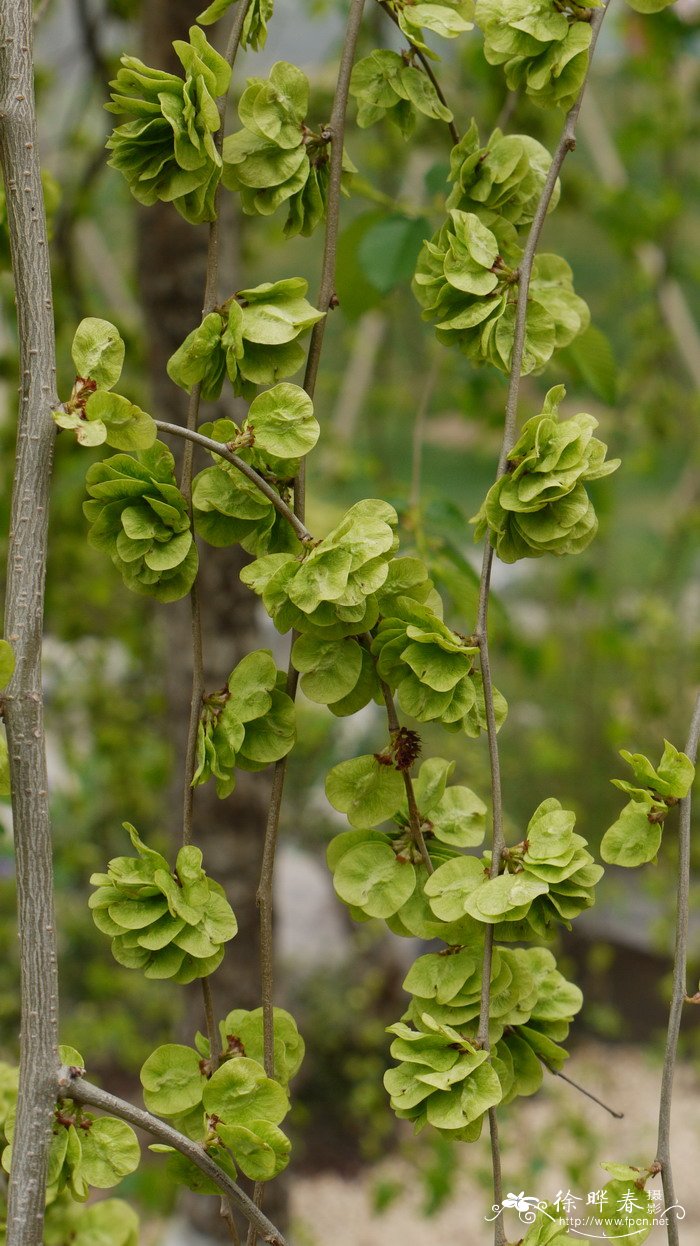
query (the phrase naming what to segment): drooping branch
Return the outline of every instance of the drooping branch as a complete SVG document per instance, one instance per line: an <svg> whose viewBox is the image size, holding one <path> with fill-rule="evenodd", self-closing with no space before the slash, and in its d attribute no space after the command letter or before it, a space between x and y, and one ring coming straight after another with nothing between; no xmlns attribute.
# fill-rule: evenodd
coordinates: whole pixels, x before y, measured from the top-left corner
<svg viewBox="0 0 700 1246"><path fill-rule="evenodd" d="M326 313L332 308L335 295L335 276L342 188L343 149L350 80L364 8L365 0L351 0L330 122L328 127L331 147L329 180L326 211L326 222L321 277L316 307L320 311ZM309 348L303 386L309 397L313 399L326 327L327 315L313 326ZM298 513L304 518L304 462L296 492L298 496Z"/></svg>
<svg viewBox="0 0 700 1246"><path fill-rule="evenodd" d="M503 436L496 478L500 479L507 467L508 455L515 441L530 284L533 265L541 234L564 160L576 145L576 127L588 80L591 63L601 26L609 6L609 1L600 8L595 10L591 19L592 34L587 71L577 98L569 111L546 178L528 235L519 269L514 337ZM479 645L491 776L492 810L491 878L499 873L505 843L503 829L503 805L495 708L489 649L488 614L494 548L487 538L483 556L477 616L476 638ZM489 1047L489 1024L494 936L494 925L488 924L485 931L478 1039L482 1046ZM489 1113L494 1193L500 1203L501 1170L496 1113L492 1108ZM495 1246L505 1246L504 1230L500 1218L494 1224Z"/></svg>
<svg viewBox="0 0 700 1246"><path fill-rule="evenodd" d="M498 469L498 478L505 472L508 454L515 440L522 363L526 331L527 309L532 269L540 238L561 169L568 154L574 150L576 145L576 129L580 111L587 87L590 69L600 30L610 4L609 0L606 4L595 10L591 20L592 37L589 49L588 67L578 96L567 115L562 133L556 148L529 232L519 269L518 292L513 347L503 443Z"/></svg>
<svg viewBox="0 0 700 1246"><path fill-rule="evenodd" d="M33 17L31 0L0 0L0 154L6 198L17 310L21 376L16 458L8 550L5 635L15 651L16 671L2 701L8 739L16 862L21 983L21 1030L19 1099L14 1140L7 1229L7 1246L39 1246L42 1241L46 1175L56 1083L58 998L51 834L48 803L41 665L49 494L55 432L51 411L57 404L55 385L55 347L49 255L38 149L33 77Z"/></svg>
<svg viewBox="0 0 700 1246"><path fill-rule="evenodd" d="M336 261L340 214L344 132L350 80L364 7L365 0L351 0L330 122L328 127L331 149L322 270L317 305L318 310L327 313L333 305ZM272 886L279 821L286 769L286 757L275 765L270 813L263 851L263 861L257 899L261 923L262 994L266 1072L271 1075L274 1065L273 1009L272 998ZM310 342L303 386L309 397L313 399L319 367L327 315L313 326ZM304 526L305 510L305 460L302 458L299 474L294 483L294 511L300 525ZM287 688L296 691L296 678L290 661Z"/></svg>
<svg viewBox="0 0 700 1246"><path fill-rule="evenodd" d="M691 847L691 827L692 797L690 792L680 803L678 855L677 912L672 993L661 1086L656 1163L660 1165L665 1206L670 1209L667 1218L667 1237L669 1246L679 1246L678 1226L675 1210L676 1205L671 1156L671 1118L673 1086L680 1028L687 989L687 968ZM692 761L696 760L700 736L700 693L697 698L685 750Z"/></svg>
<svg viewBox="0 0 700 1246"><path fill-rule="evenodd" d="M563 1081L584 1096L601 1107L613 1117L617 1119L624 1119L624 1113L613 1108L592 1092L578 1082L562 1071L554 1068L545 1061L539 1056L540 1061L549 1073Z"/></svg>
<svg viewBox="0 0 700 1246"><path fill-rule="evenodd" d="M231 464L256 486L294 530L300 541L305 544L313 543L314 537L269 482L252 467L222 443L182 426L156 420L155 424L159 431L182 438L215 454Z"/></svg>
<svg viewBox="0 0 700 1246"><path fill-rule="evenodd" d="M433 874L433 865L426 846L421 826L421 821L414 790L412 778L408 770L402 768L401 772L406 792L409 820L409 827L413 841L418 849L428 874ZM391 737L396 738L400 730L400 725L393 696L389 687L376 672L386 709L388 726ZM371 639L368 635L363 638L367 649L371 644Z"/></svg>
<svg viewBox="0 0 700 1246"><path fill-rule="evenodd" d="M434 88L437 96L442 105L450 110L444 92L428 58L420 47L419 47L402 31L408 42L414 54L420 62L424 71ZM380 7L400 30L400 25L397 17L393 10L383 0L379 0ZM457 145L460 141L460 136L454 120L446 123L448 127L453 146Z"/></svg>
<svg viewBox="0 0 700 1246"><path fill-rule="evenodd" d="M345 123L351 74L366 0L350 0L345 34L328 131L331 151L321 278L316 306L319 311L329 313L335 302L335 278L341 203ZM260 878L256 898L260 919L261 997L263 1016L264 1064L268 1076L274 1076L274 1002L273 880L282 803L288 760L284 757L275 764L271 797L265 834ZM327 314L312 327L303 386L310 399L314 398L327 318ZM304 526L306 509L306 462L303 457L294 484L294 512L300 524ZM298 680L289 654L287 692L294 699ZM261 1205L265 1187L257 1182L254 1193L256 1204ZM246 1246L256 1246L256 1229L251 1223Z"/></svg>
<svg viewBox="0 0 700 1246"><path fill-rule="evenodd" d="M183 791L183 817L182 838L185 845L191 841L193 832L194 794L192 782L196 767L197 742L204 686L201 607L196 577L190 595L193 665L190 710L185 756ZM206 316L218 303L219 260L220 238L219 202L221 186L219 182L214 197L214 218L209 225L205 282L202 315ZM194 452L194 438L199 420L201 393L201 382L193 387L188 407L186 429L190 436L186 442L182 465L181 489L187 499L192 516L191 492ZM226 51L226 58L232 69L240 46L244 22L251 0L241 0L235 11ZM223 149L226 96L218 99L219 125L215 138L216 149L220 154Z"/></svg>
<svg viewBox="0 0 700 1246"><path fill-rule="evenodd" d="M161 1142L174 1148L189 1160L216 1185L228 1199L256 1229L259 1236L271 1246L287 1246L283 1235L259 1209L237 1183L214 1162L202 1147L159 1118L127 1101L94 1086L80 1076L74 1076L70 1068L64 1067L59 1072L58 1086L61 1092L73 1101L97 1108L118 1117L139 1129L146 1131Z"/></svg>
<svg viewBox="0 0 700 1246"><path fill-rule="evenodd" d="M568 114L533 218L520 265L513 348L503 437L496 478L500 479L506 469L509 452L515 440L530 283L533 264L542 230L561 169L567 154L576 147L575 131L590 71L590 64L608 4L594 12L591 22L592 30L588 69L578 96ZM498 874L503 848L503 810L494 703L488 644L488 612L492 563L494 554L493 546L487 541L484 551L480 584L476 635L480 648L492 782L493 814L492 875ZM485 997L482 1001L482 1014L480 1018L480 1038L488 1025L488 998L490 987L489 977L484 974ZM487 947L493 938L493 927L487 928Z"/></svg>

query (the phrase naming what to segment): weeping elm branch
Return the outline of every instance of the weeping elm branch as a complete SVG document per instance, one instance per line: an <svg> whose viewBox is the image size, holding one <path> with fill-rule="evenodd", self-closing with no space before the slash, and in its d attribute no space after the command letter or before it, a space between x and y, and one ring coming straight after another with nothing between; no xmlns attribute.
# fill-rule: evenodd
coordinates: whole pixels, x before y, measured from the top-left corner
<svg viewBox="0 0 700 1246"><path fill-rule="evenodd" d="M530 279L541 233L564 160L575 147L575 131L588 79L588 71L576 100L569 111L543 187L527 239L520 267L513 347L502 444L497 473L497 479L505 473L509 451L515 442L522 363L525 340ZM499 874L504 845L503 804L488 633L488 611L494 550L488 538L484 550L480 586L476 635L479 643L484 695L491 776L493 819L491 876ZM488 1045L494 927L488 925L485 933L481 1001L478 1035L481 1045ZM495 1202L502 1203L501 1164L496 1110L492 1107L489 1112ZM606 4L593 14L589 66L607 9ZM505 1237L502 1221L497 1219L494 1226L495 1246L505 1246Z"/></svg>

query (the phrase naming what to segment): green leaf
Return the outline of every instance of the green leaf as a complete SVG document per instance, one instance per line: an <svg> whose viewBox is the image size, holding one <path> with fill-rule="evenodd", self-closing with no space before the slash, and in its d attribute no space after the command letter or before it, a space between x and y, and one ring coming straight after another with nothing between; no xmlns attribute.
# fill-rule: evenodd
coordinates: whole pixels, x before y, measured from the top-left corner
<svg viewBox="0 0 700 1246"><path fill-rule="evenodd" d="M241 1125L251 1128L259 1121L268 1121L276 1126L283 1120L289 1108L289 1101L285 1091L279 1084L266 1076L264 1070L257 1062L246 1057L239 1057L223 1064L212 1076L205 1086L203 1096L204 1108L209 1115L217 1115L224 1124Z"/></svg>
<svg viewBox="0 0 700 1246"><path fill-rule="evenodd" d="M299 636L294 645L292 655L293 664L301 674L301 688L309 699L321 704L329 705L349 695L356 686L362 672L362 650L355 638L347 638L337 641L323 641L310 634Z"/></svg>
<svg viewBox="0 0 700 1246"><path fill-rule="evenodd" d="M286 1167L291 1151L291 1144L283 1132L275 1125L265 1120L257 1120L248 1127L237 1123L217 1125L217 1131L222 1140L231 1151L239 1167L251 1180L260 1181L270 1180Z"/></svg>
<svg viewBox="0 0 700 1246"><path fill-rule="evenodd" d="M81 1174L90 1185L101 1189L113 1187L125 1176L136 1170L140 1161L140 1147L134 1130L125 1122L116 1118L106 1116L96 1118L81 1138L82 1147Z"/></svg>
<svg viewBox="0 0 700 1246"><path fill-rule="evenodd" d="M178 1044L166 1044L158 1048L148 1057L141 1070L140 1077L144 1092L144 1100L149 1110L161 1115L175 1115L197 1106L201 1101L206 1079L200 1068L200 1057L195 1050Z"/></svg>
<svg viewBox="0 0 700 1246"><path fill-rule="evenodd" d="M649 1169L645 1169L613 1162L601 1162L600 1166L618 1181L623 1181L629 1183L635 1183L639 1181L645 1181L649 1176Z"/></svg>
<svg viewBox="0 0 700 1246"><path fill-rule="evenodd" d="M358 265L358 250L362 240L375 224L385 219L383 212L371 211L360 214L342 230L338 242L336 273L336 286L342 312L344 317L351 322L355 322L382 302L382 293L365 274L362 266Z"/></svg>
<svg viewBox="0 0 700 1246"><path fill-rule="evenodd" d="M514 1083L518 1095L527 1096L534 1094L538 1091L543 1081L543 1066L530 1045L516 1031L507 1035L504 1041L513 1061Z"/></svg>
<svg viewBox="0 0 700 1246"><path fill-rule="evenodd" d="M463 848L477 846L483 842L486 826L486 805L475 793L465 786L455 786L448 788L438 803L430 812L429 817L434 835L440 842Z"/></svg>
<svg viewBox="0 0 700 1246"><path fill-rule="evenodd" d="M628 4L637 12L645 14L652 14L657 13L670 6L673 0L627 0Z"/></svg>
<svg viewBox="0 0 700 1246"><path fill-rule="evenodd" d="M596 1215L605 1227L611 1240L620 1239L628 1246L641 1246L651 1232L655 1215L655 1206L650 1194L644 1189L639 1189L633 1182L613 1180L604 1186L605 1200L601 1209L596 1209Z"/></svg>
<svg viewBox="0 0 700 1246"><path fill-rule="evenodd" d="M662 791L663 795L668 795L677 799L683 799L689 794L695 775L695 766L686 754L676 749L668 740L664 740L664 749L662 757L657 769L657 774L667 791Z"/></svg>
<svg viewBox="0 0 700 1246"><path fill-rule="evenodd" d="M81 1053L71 1046L65 1045L59 1045L59 1060L64 1065L84 1069L85 1063Z"/></svg>
<svg viewBox="0 0 700 1246"><path fill-rule="evenodd" d="M338 866L341 859L350 848L363 843L381 843L389 845L391 841L388 835L368 829L356 829L342 832L332 838L326 849L326 858L329 869L334 872Z"/></svg>
<svg viewBox="0 0 700 1246"><path fill-rule="evenodd" d="M296 738L296 716L294 703L286 693L275 690L271 695L271 707L264 716L246 723L244 739L238 758L238 764L244 768L253 769L261 769L285 756L293 746Z"/></svg>
<svg viewBox="0 0 700 1246"><path fill-rule="evenodd" d="M302 457L315 447L321 430L313 413L313 403L303 389L293 384L281 383L256 397L250 407L244 427L253 431L255 448L283 459Z"/></svg>
<svg viewBox="0 0 700 1246"><path fill-rule="evenodd" d="M174 1183L179 1184L198 1194L220 1195L220 1187L202 1172L194 1163L179 1152L168 1146L160 1144L151 1144L148 1149L153 1152L167 1154L168 1158L166 1168L167 1175ZM232 1158L223 1146L212 1146L207 1147L207 1152L220 1168L235 1181L237 1177L237 1170Z"/></svg>
<svg viewBox="0 0 700 1246"><path fill-rule="evenodd" d="M440 920L448 922L456 921L465 916L470 895L484 883L484 866L476 857L458 856L439 866L425 883L425 894L428 898L431 909Z"/></svg>
<svg viewBox="0 0 700 1246"><path fill-rule="evenodd" d="M595 326L591 325L572 342L560 356L563 363L570 362L583 381L602 401L612 406L617 401L618 383L618 369L610 341L602 331Z"/></svg>
<svg viewBox="0 0 700 1246"><path fill-rule="evenodd" d="M108 445L121 450L144 450L153 445L157 436L157 428L151 416L122 396L103 390L98 390L88 398L85 409L88 421L102 422L106 429L106 440Z"/></svg>
<svg viewBox="0 0 700 1246"><path fill-rule="evenodd" d="M127 1203L120 1199L111 1198L102 1200L85 1208L75 1226L71 1241L72 1246L138 1246L139 1236L139 1222L137 1214ZM47 1211L48 1232L50 1232L51 1207Z"/></svg>
<svg viewBox="0 0 700 1246"><path fill-rule="evenodd" d="M461 1098L461 1107L467 1123L474 1121L490 1108L498 1104L502 1097L502 1088L497 1073L488 1060L482 1064L469 1075L465 1082ZM430 1120L430 1108L427 1116Z"/></svg>
<svg viewBox="0 0 700 1246"><path fill-rule="evenodd" d="M110 389L118 381L121 374L125 353L125 346L116 327L109 322L98 318L86 318L81 321L75 333L71 350L72 357L78 376L94 380L100 389Z"/></svg>
<svg viewBox="0 0 700 1246"><path fill-rule="evenodd" d="M65 1167L68 1173L68 1187L75 1198L80 1201L85 1201L89 1192L88 1184L81 1171L82 1163L82 1141L76 1130L72 1124L68 1130L68 1137L65 1160Z"/></svg>
<svg viewBox="0 0 700 1246"><path fill-rule="evenodd" d="M671 797L675 799L683 799L689 792L694 779L695 767L689 758L673 746L668 740L664 740L664 752L656 770L643 754L632 754L625 750L621 750L621 756L632 768L635 780L641 785L650 788L661 797Z"/></svg>
<svg viewBox="0 0 700 1246"><path fill-rule="evenodd" d="M240 1009L232 1010L220 1024L223 1048L239 1052L263 1065L264 1061L264 1032L262 1007L251 1011ZM304 1042L291 1015L283 1009L275 1007L273 1011L274 1053L274 1078L286 1087L291 1079L295 1076L302 1064L305 1048Z"/></svg>
<svg viewBox="0 0 700 1246"><path fill-rule="evenodd" d="M203 382L203 396L209 399L215 399L220 394L223 377L223 358L221 340L224 326L221 314L213 312L205 316L200 325L190 332L184 341L167 362L167 374L173 382L188 392L198 383Z"/></svg>
<svg viewBox="0 0 700 1246"><path fill-rule="evenodd" d="M209 25L214 23L220 19L237 0L215 0L200 14L196 18L197 22L202 25Z"/></svg>
<svg viewBox="0 0 700 1246"><path fill-rule="evenodd" d="M658 822L650 822L648 816L654 806L650 797L647 802L633 800L626 805L617 821L607 830L601 843L601 857L607 863L632 868L655 860L661 843L662 835L662 824Z"/></svg>
<svg viewBox="0 0 700 1246"><path fill-rule="evenodd" d="M364 755L339 764L330 771L326 780L326 795L331 805L338 811L346 814L351 825L358 828L371 828L392 817L401 806L406 791L402 776L393 766L380 763L374 755Z"/></svg>
<svg viewBox="0 0 700 1246"><path fill-rule="evenodd" d="M543 864L558 858L572 846L572 833L575 822L575 814L562 809L558 801L545 801L537 809L531 819L526 832L527 846L527 858Z"/></svg>
<svg viewBox="0 0 700 1246"><path fill-rule="evenodd" d="M235 718L243 724L265 715L269 711L271 704L271 693L276 686L278 673L271 650L256 650L247 654L236 666L229 677L227 684L235 711Z"/></svg>
<svg viewBox="0 0 700 1246"><path fill-rule="evenodd" d="M456 764L437 757L427 759L421 764L419 772L413 783L416 802L422 815L427 815L438 805L445 793L447 781L454 770ZM405 812L407 816L408 810L406 805Z"/></svg>
<svg viewBox="0 0 700 1246"><path fill-rule="evenodd" d="M391 846L381 843L361 843L345 852L339 862L333 877L335 890L342 900L361 909L371 917L386 918L397 912L412 894L416 883L415 869L410 861L398 858Z"/></svg>
<svg viewBox="0 0 700 1246"><path fill-rule="evenodd" d="M466 904L466 912L477 920L493 923L507 917L515 921L525 915L533 900L548 891L547 884L539 880L526 877L523 873L513 875L507 873L484 881L480 885L469 897Z"/></svg>
<svg viewBox="0 0 700 1246"><path fill-rule="evenodd" d="M413 274L419 252L424 240L430 234L430 225L424 217L412 218L396 213L373 222L362 235L357 252L361 270L368 281L382 294L387 294L396 287L409 281Z"/></svg>

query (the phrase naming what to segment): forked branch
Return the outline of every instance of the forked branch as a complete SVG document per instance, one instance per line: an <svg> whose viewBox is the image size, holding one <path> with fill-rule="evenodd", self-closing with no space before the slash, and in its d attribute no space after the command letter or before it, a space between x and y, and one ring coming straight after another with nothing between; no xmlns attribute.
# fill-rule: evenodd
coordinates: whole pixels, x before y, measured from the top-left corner
<svg viewBox="0 0 700 1246"><path fill-rule="evenodd" d="M284 1237L266 1216L259 1210L248 1196L210 1157L203 1148L157 1117L114 1095L94 1086L80 1076L74 1076L74 1070L65 1067L60 1070L58 1084L62 1094L76 1102L94 1107L116 1116L177 1150L211 1180L255 1228L259 1236L271 1246L287 1246Z"/></svg>

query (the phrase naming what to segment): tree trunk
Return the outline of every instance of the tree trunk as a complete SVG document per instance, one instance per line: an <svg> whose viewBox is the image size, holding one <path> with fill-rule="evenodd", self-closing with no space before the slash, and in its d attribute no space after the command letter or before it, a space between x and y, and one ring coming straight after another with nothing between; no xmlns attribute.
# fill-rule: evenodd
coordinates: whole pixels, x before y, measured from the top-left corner
<svg viewBox="0 0 700 1246"><path fill-rule="evenodd" d="M42 1241L47 1165L57 1081L58 995L51 828L49 815L41 667L49 498L55 430L50 411L57 405L55 386L55 345L49 256L36 129L32 48L32 10L30 0L4 0L0 5L0 153L11 247L20 354L20 394L6 585L5 634L15 653L15 673L2 697L2 713L7 728L16 862L21 985L20 1077L7 1222L7 1246L37 1246Z"/></svg>
<svg viewBox="0 0 700 1246"><path fill-rule="evenodd" d="M239 773L235 794L225 802L218 799L212 782L195 791L194 840L203 847L207 870L225 886L240 928L212 982L218 1018L234 1007L254 1008L260 1005L260 966L256 891L259 875L270 783L269 773ZM153 415L173 421L186 423L186 396L167 378L166 361L201 318L208 229L186 223L169 204L158 204L139 214L140 281L145 314ZM223 686L236 662L248 651L265 643L259 629L255 597L240 583L239 572L247 557L238 549L215 549L200 545L200 595L202 608L205 685L208 691ZM177 761L171 806L175 839L180 833L182 782L192 666L189 605L186 600L163 611L167 660L168 700ZM143 56L148 64L178 72L171 45L174 38L183 37L202 6L200 0L146 0L143 10ZM227 1237L215 1199L187 1198L186 1213L196 1227L218 1237ZM188 1042L201 1023L201 991L190 990L187 1024ZM277 1180L266 1198L266 1207L277 1223L284 1219L283 1192ZM233 273L224 271L225 295L235 289ZM231 414L230 396L228 410L217 410L215 415ZM209 465L208 455L199 464Z"/></svg>

